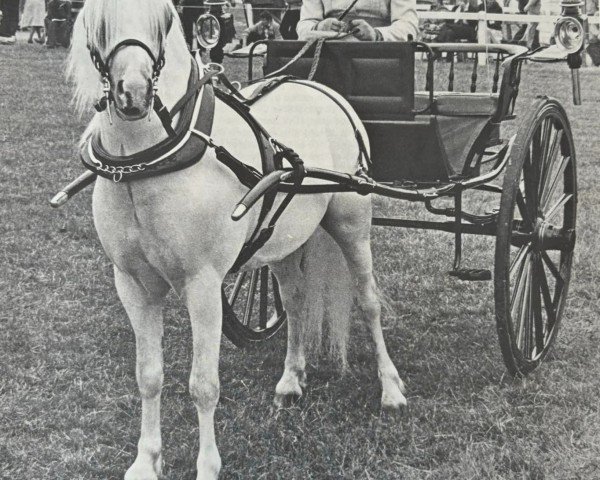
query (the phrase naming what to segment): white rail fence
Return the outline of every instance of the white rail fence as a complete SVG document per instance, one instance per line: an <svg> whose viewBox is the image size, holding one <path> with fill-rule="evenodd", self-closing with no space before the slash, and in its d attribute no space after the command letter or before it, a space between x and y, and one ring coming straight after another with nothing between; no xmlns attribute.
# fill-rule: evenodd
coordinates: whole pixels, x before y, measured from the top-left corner
<svg viewBox="0 0 600 480"><path fill-rule="evenodd" d="M444 20L459 20L478 21L477 36L477 41L481 44L489 43L488 28L487 21L515 24L534 23L539 24L538 30L553 31L553 26L560 17L558 14L550 15L537 15L508 13L496 14L481 12L476 13L462 12L436 11L418 11L419 19ZM587 17L588 25L600 26L600 11L594 15ZM479 60L484 64L488 58L484 55L480 55Z"/></svg>

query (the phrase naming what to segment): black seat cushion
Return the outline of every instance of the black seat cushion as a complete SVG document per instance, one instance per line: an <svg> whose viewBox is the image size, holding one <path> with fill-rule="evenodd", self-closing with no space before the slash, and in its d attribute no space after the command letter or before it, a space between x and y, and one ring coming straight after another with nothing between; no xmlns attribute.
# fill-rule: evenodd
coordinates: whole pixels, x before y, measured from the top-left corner
<svg viewBox="0 0 600 480"><path fill-rule="evenodd" d="M351 42L329 41L323 44L320 60L313 80L331 87L346 98L362 119L393 119L411 117L414 106L414 48L412 44L396 42ZM276 71L290 61L303 46L305 42L285 41L273 41L268 43L265 70L266 74ZM311 68L315 47L313 46L301 59L282 72L307 79Z"/></svg>

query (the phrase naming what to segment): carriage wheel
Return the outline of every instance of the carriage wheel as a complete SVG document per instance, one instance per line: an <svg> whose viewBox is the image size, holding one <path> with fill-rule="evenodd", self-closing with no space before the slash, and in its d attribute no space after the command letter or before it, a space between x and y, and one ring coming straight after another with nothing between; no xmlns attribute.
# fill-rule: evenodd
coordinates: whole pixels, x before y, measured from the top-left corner
<svg viewBox="0 0 600 480"><path fill-rule="evenodd" d="M266 266L252 271L228 275L223 285L223 332L232 343L241 348L269 339L279 331L286 321L286 313L283 307L276 278Z"/></svg>
<svg viewBox="0 0 600 480"><path fill-rule="evenodd" d="M575 150L569 123L565 111L557 101L541 97L520 124L504 179L498 223L495 259L495 296L497 329L504 361L510 373L516 376L524 376L537 367L547 354L556 336L566 300L571 271L575 238L577 195Z"/></svg>

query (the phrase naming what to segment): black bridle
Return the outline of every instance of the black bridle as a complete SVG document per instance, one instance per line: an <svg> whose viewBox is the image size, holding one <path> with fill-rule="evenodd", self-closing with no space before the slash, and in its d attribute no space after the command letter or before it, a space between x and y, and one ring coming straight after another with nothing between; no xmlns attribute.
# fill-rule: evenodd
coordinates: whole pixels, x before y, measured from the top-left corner
<svg viewBox="0 0 600 480"><path fill-rule="evenodd" d="M105 59L103 59L99 51L95 48L88 45L90 55L95 67L101 75L103 86L103 96L94 106L97 112L107 111L111 125L112 119L109 106L114 100L111 90L112 86L109 66L111 61L120 49L129 46L136 46L142 48L148 55L152 61L153 65L152 78L152 108L158 116L165 129L170 136L174 136L175 132L172 126L172 120L171 115L167 108L165 107L157 93L158 89L157 85L160 74L165 64L164 47L162 41L158 56L155 56L151 49L144 43L136 39L125 39L114 46Z"/></svg>

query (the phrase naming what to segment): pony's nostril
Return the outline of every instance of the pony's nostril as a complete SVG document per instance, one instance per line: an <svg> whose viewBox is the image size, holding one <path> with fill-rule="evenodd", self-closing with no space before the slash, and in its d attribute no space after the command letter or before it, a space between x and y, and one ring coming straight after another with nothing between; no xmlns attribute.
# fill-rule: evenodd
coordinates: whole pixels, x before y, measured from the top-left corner
<svg viewBox="0 0 600 480"><path fill-rule="evenodd" d="M117 90L118 94L122 94L124 93L124 89L123 87L124 83L123 80L119 80L117 84Z"/></svg>

